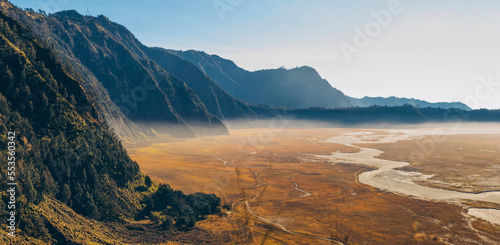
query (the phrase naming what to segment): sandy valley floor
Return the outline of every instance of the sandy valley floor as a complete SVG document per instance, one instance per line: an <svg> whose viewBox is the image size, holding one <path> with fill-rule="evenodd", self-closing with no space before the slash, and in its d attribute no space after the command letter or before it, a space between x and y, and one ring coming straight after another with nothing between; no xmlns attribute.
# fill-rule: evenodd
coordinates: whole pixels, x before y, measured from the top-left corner
<svg viewBox="0 0 500 245"><path fill-rule="evenodd" d="M246 130L232 130L230 136L215 136L190 139L176 139L159 142L141 142L127 145L127 150L140 165L142 171L157 181L166 183L187 193L202 192L213 192L220 196L230 209L225 215L212 217L198 224L196 228L231 237L232 243L251 244L458 244L500 244L500 225L479 219L492 216L487 213L500 207L494 199L465 200L470 193L487 191L487 196L500 189L497 179L500 173L500 136L471 131L461 136L449 131L439 138L425 130L312 129L250 129ZM466 195L433 200L432 189ZM418 195L417 191L411 192L412 187L424 188L430 195ZM390 171L375 171L397 162L405 164L391 166ZM369 181L386 184L388 188L369 183ZM397 190L403 183L408 185L405 191ZM469 207L481 208L473 209L467 213Z"/></svg>

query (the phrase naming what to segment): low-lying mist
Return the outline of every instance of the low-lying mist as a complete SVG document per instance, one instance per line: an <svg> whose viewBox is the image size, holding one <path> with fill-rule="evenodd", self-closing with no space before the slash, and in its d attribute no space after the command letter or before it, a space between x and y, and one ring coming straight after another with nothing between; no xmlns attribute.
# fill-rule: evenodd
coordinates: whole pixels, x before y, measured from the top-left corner
<svg viewBox="0 0 500 245"><path fill-rule="evenodd" d="M232 130L255 129L263 128L272 130L295 129L366 129L389 130L414 130L423 131L422 134L481 134L500 133L500 123L496 122L463 122L459 121L455 122L429 123L331 123L323 121L307 120L300 120L289 118L280 117L267 120L235 120L225 121L223 125L214 125L211 127L206 127L194 124L188 124L188 126L162 123L156 123L152 124L144 123L136 124L144 134L143 137L134 139L121 137L122 141L128 142L155 139L190 138L231 134Z"/></svg>
<svg viewBox="0 0 500 245"><path fill-rule="evenodd" d="M381 123L331 123L323 121L290 119L284 118L275 118L277 119L263 120L256 120L252 121L244 120L233 120L224 122L230 131L238 129L266 128L287 129L314 129L323 128L368 129L382 129L386 130L395 129L440 129L454 131L474 131L488 133L500 133L500 122L464 122L460 121L452 122L422 123Z"/></svg>

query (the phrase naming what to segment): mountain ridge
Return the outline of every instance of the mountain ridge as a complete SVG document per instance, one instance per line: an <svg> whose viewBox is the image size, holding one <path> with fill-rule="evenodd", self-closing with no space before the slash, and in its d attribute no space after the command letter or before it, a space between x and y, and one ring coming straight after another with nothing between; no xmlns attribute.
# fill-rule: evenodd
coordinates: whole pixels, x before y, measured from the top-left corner
<svg viewBox="0 0 500 245"><path fill-rule="evenodd" d="M130 158L121 142L100 115L100 111L95 104L96 100L81 86L84 82L70 75L54 50L42 43L35 34L0 10L0 151L1 155L0 164L7 167L0 169L0 175L9 177L0 178L0 184L5 186L15 184L13 195L5 191L0 192L0 217L4 220L15 218L15 225L10 225L11 236L7 235L7 229L0 230L0 244L125 244L131 241L155 243L159 240L177 240L172 234L189 230L199 221L211 215L220 213L221 200L213 194L196 193L187 195L164 184L157 184L140 172L138 164ZM132 224L139 239L127 235ZM2 6L8 2L0 0ZM195 230L194 234L204 234ZM198 238L190 238L194 243Z"/></svg>
<svg viewBox="0 0 500 245"><path fill-rule="evenodd" d="M191 62L179 56L172 54L165 49L157 47L145 47L141 48L159 65L169 73L183 80L200 98L202 102L206 105L209 112L226 122L229 120L255 120L269 118L276 116L272 109L266 106L252 104L236 99L229 94L195 65Z"/></svg>
<svg viewBox="0 0 500 245"><path fill-rule="evenodd" d="M193 137L199 134L228 134L222 122L208 112L196 94L181 80L171 75L153 62L141 49L141 44L126 28L118 24L111 22L108 18L101 15L96 17L84 16L75 11L62 11L47 16L31 12L25 12L16 8L2 5L3 10L31 29L36 30L36 34L49 45L58 52L59 57L76 69L78 74L83 74L84 85L86 89L96 94L98 98L99 108L103 112L103 116L122 138L135 137L143 138L148 136L163 135L170 135L176 137Z"/></svg>
<svg viewBox="0 0 500 245"><path fill-rule="evenodd" d="M257 98L251 92L246 95L239 95L242 84L249 83L248 77L255 76L249 80L266 80L269 74L281 73L280 78L288 81L286 72L305 76L304 81L315 80L315 84L319 87L316 91L333 90L338 92L331 96L339 101L332 103L325 100L301 104L297 104L290 101L284 102L286 108L293 109L302 109L310 107L322 107L330 109L355 106L362 107L366 107L375 105L382 106L402 106L406 104L410 104L422 107L429 107L449 109L454 108L468 110L472 109L461 102L439 102L435 103L417 99L402 98L393 96L385 98L381 97L370 97L366 96L360 99L344 95L342 92L332 87L330 83L326 80L321 78L315 69L309 66L305 66L288 69L281 68L275 69L265 69L249 71L237 66L232 60L226 59L216 54L209 54L203 51L191 50L182 51L169 49L168 52L178 55L191 61L223 88L236 97L248 102L269 103L269 96L287 97L291 99L306 101L312 97L317 97L317 93L309 93L309 95L299 99L293 94L302 93L306 93L309 91L303 87L295 91L281 90L278 88L287 86L294 88L290 83L284 83L285 85L270 90L275 91L266 98L266 93L257 93L264 96L264 100L256 101L249 97ZM250 91L253 88L248 88L244 91ZM278 106L283 106L283 104L278 104Z"/></svg>
<svg viewBox="0 0 500 245"><path fill-rule="evenodd" d="M340 91L334 88L324 79L320 76L314 68L306 66L291 69L287 70L282 68L274 69L260 70L251 72L237 66L233 61L222 58L217 55L211 55L201 51L190 50L186 51L172 50L168 51L184 58L195 64L225 90L234 97L250 103L264 104L268 105L294 109L301 108L318 107L335 108L352 106L350 100Z"/></svg>

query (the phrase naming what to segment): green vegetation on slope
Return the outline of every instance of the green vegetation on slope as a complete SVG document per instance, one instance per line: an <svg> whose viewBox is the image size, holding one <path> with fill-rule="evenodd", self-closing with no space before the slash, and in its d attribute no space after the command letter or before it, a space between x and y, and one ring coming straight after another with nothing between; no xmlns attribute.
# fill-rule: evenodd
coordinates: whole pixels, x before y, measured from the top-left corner
<svg viewBox="0 0 500 245"><path fill-rule="evenodd" d="M142 215L148 215L152 221L161 224L162 228L167 229L171 227L175 219L176 228L183 229L187 229L191 228L195 225L196 221L204 219L208 215L220 212L220 208L221 200L213 194L196 193L191 195L186 195L181 191L174 190L168 185L160 185L157 191L145 200L146 206L143 210Z"/></svg>
<svg viewBox="0 0 500 245"><path fill-rule="evenodd" d="M17 160L22 188L28 203L39 203L45 194L53 195L80 213L95 218L115 218L121 213L131 213L134 209L125 204L128 202L119 197L110 199L105 196L118 194L113 191L118 187L125 187L128 182L134 180L139 172L138 165L129 158L121 144L103 123L99 121L93 103L87 96L76 80L66 74L51 52L39 44L29 32L7 17L1 15L0 53L2 58L0 65L1 74L0 109L2 124L0 135L5 136L8 131L16 131L19 138ZM1 145L6 146L5 137Z"/></svg>
<svg viewBox="0 0 500 245"><path fill-rule="evenodd" d="M152 183L141 176L137 163L131 160L120 142L106 124L101 121L93 100L57 59L54 53L37 41L33 34L0 11L0 157L0 166L7 166L7 152L8 132L16 132L16 181L19 185L16 198L17 219L23 221L17 223L19 235L37 241L59 244L78 243L88 243L72 234L77 231L64 228L64 224L54 222L60 219L59 215L67 215L70 208L78 214L97 220L114 221L134 218L139 214L151 214L140 210L147 204L140 204L150 199ZM176 227L185 229L191 227L190 219L200 220L203 215L215 213L221 200L212 195L201 194L185 195L181 192L176 192L180 197L167 204L171 207L180 208L181 212L169 214ZM0 205L0 219L6 220L9 214L7 213L8 193L2 191ZM65 212L46 212L40 211L48 205L67 208ZM7 168L1 167L0 185L7 186ZM146 189L141 192L137 189L138 184ZM209 203L210 209L206 212L204 203ZM193 215L182 210L193 210ZM163 211L155 207L154 211Z"/></svg>

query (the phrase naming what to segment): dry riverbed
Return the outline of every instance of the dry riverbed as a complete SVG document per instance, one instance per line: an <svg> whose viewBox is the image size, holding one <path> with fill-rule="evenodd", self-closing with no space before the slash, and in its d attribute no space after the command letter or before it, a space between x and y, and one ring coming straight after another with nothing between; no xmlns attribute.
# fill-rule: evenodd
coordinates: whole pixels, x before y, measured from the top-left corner
<svg viewBox="0 0 500 245"><path fill-rule="evenodd" d="M420 140L429 131L424 131L419 135L418 130L406 131L386 131L385 134L379 135L368 132L362 132L348 133L329 139L324 142L340 144L360 149L360 151L353 153L346 153L336 152L328 156L322 156L334 163L339 162L361 164L372 166L377 168L376 170L368 171L359 175L360 182L377 188L404 195L439 201L445 201L453 203L460 203L461 200L469 200L495 203L500 205L500 191L492 191L477 193L471 193L441 189L417 184L416 181L423 183L433 175L424 175L418 172L396 170L410 165L410 162L395 161L378 158L384 152L379 150L351 145L355 143L394 143L405 140L414 139ZM499 209L470 209L468 214L487 220L500 226L500 215L498 215ZM451 135L455 133L464 133L463 131L459 132L448 131L447 134ZM469 130L468 134L474 134L478 132Z"/></svg>

